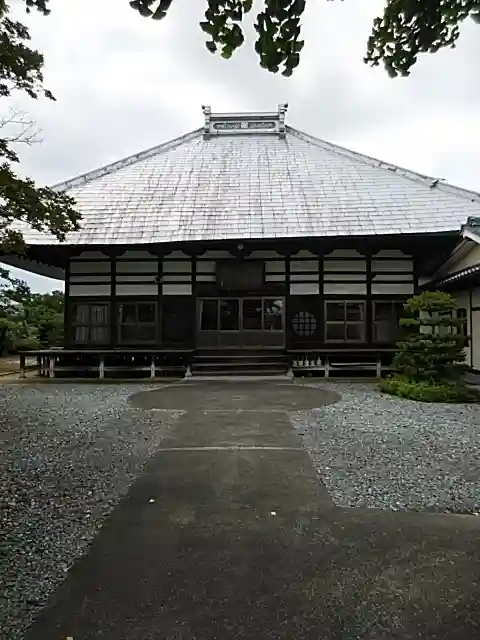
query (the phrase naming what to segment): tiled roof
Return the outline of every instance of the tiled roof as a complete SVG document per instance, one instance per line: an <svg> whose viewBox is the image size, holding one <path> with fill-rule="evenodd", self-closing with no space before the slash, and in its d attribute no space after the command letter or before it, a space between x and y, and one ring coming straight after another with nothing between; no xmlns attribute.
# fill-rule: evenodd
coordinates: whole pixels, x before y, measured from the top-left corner
<svg viewBox="0 0 480 640"><path fill-rule="evenodd" d="M440 181L405 170L306 135L287 126L283 133L233 132L221 131L222 135L208 135L203 128L182 137L57 186L74 197L83 218L80 231L70 234L67 240L69 244L138 244L215 239L243 239L402 234L459 231L468 217L480 217L480 194L447 185ZM28 244L56 244L50 236L28 229L23 235Z"/></svg>
<svg viewBox="0 0 480 640"><path fill-rule="evenodd" d="M480 265L474 265L465 268L451 275L449 275L443 278L436 279L425 284L424 288L429 289L451 285L458 283L463 282L469 278L478 275L480 272Z"/></svg>
<svg viewBox="0 0 480 640"><path fill-rule="evenodd" d="M468 217L466 224L462 228L463 236L472 240L479 244L480 244L480 217Z"/></svg>

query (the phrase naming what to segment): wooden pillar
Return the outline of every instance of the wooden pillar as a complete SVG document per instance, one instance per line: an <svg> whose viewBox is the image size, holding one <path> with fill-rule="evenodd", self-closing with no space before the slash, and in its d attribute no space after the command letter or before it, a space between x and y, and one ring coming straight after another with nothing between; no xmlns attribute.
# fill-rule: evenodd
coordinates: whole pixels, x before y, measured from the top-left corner
<svg viewBox="0 0 480 640"><path fill-rule="evenodd" d="M150 372L150 376L151 378L155 378L156 370L155 355L153 354L151 355Z"/></svg>
<svg viewBox="0 0 480 640"><path fill-rule="evenodd" d="M330 366L329 357L327 354L325 357L324 372L325 379L330 377Z"/></svg>
<svg viewBox="0 0 480 640"><path fill-rule="evenodd" d="M285 345L287 349L291 347L292 336L291 335L291 312L289 303L290 299L290 268L291 264L290 256L290 252L281 252L284 256L285 268L285 298L284 321L285 325L284 329L285 335Z"/></svg>
<svg viewBox="0 0 480 640"><path fill-rule="evenodd" d="M105 376L105 357L102 353L102 355L100 355L99 366L99 379L103 379Z"/></svg>
<svg viewBox="0 0 480 640"><path fill-rule="evenodd" d="M25 354L20 354L20 376L21 378L25 378L26 376L26 358Z"/></svg>
<svg viewBox="0 0 480 640"><path fill-rule="evenodd" d="M474 360L473 343L474 338L473 331L473 289L470 285L469 292L469 326L470 324L469 330L467 334L469 339L470 355L470 368L473 368L474 364Z"/></svg>
<svg viewBox="0 0 480 640"><path fill-rule="evenodd" d="M191 270L192 292L192 307L191 312L193 317L192 328L192 336L191 347L194 348L196 347L197 325L197 315L196 292L197 270L197 256L196 252L192 252L191 259Z"/></svg>
<svg viewBox="0 0 480 640"><path fill-rule="evenodd" d="M413 273L414 291L414 295L418 294L419 290L419 283L418 264L417 256L412 254L413 267Z"/></svg>
<svg viewBox="0 0 480 640"><path fill-rule="evenodd" d="M320 326L319 335L319 341L324 344L325 340L325 305L324 282L324 250L317 253L319 260L319 294L318 317L318 321Z"/></svg>
<svg viewBox="0 0 480 640"><path fill-rule="evenodd" d="M163 319L162 296L163 265L163 260L164 254L161 252L156 252L156 253L158 259L157 266L157 326L156 341L158 345L162 346L163 342Z"/></svg>
<svg viewBox="0 0 480 640"><path fill-rule="evenodd" d="M118 345L118 325L117 320L116 297L117 257L117 252L114 248L110 253L110 281L111 285L110 298L110 307L109 311L110 315L110 329L109 344L114 348Z"/></svg>
<svg viewBox="0 0 480 640"><path fill-rule="evenodd" d="M49 368L49 376L50 378L54 378L55 376L55 356L51 354L48 356Z"/></svg>
<svg viewBox="0 0 480 640"><path fill-rule="evenodd" d="M64 337L63 341L64 347L68 346L72 339L70 326L72 326L71 308L70 293L70 268L71 254L67 258L67 262L65 268L65 282L64 305Z"/></svg>
<svg viewBox="0 0 480 640"><path fill-rule="evenodd" d="M366 326L366 334L365 336L367 344L371 344L373 340L373 313L372 290L372 251L370 250L365 254L366 264L366 285L367 289L366 292L367 296L366 303L366 316L365 320Z"/></svg>

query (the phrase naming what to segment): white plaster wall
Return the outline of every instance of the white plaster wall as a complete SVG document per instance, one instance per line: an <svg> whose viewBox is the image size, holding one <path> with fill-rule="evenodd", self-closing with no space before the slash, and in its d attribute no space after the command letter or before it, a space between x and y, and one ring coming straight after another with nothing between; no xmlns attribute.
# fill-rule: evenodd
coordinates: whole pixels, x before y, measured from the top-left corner
<svg viewBox="0 0 480 640"><path fill-rule="evenodd" d="M401 295L414 295L414 283L378 282L374 281L372 283L372 295L392 295L396 294Z"/></svg>
<svg viewBox="0 0 480 640"><path fill-rule="evenodd" d="M396 260L386 259L378 260L372 259L372 273L380 273L384 271L396 271L404 273L407 272L413 272L413 261L406 259L400 260Z"/></svg>
<svg viewBox="0 0 480 640"><path fill-rule="evenodd" d="M480 370L480 310L472 311L472 325L470 333L471 338L472 342L471 350L472 356L471 366L476 370Z"/></svg>
<svg viewBox="0 0 480 640"><path fill-rule="evenodd" d="M330 259L324 259L324 272L336 272L351 271L366 272L366 262L364 259L352 260L348 260Z"/></svg>
<svg viewBox="0 0 480 640"><path fill-rule="evenodd" d="M470 337L471 341L473 339L472 334L472 327L470 321L470 295L468 291L460 291L453 294L456 300L457 308L462 308L466 309L467 319L467 333ZM466 359L465 361L468 366L472 366L471 353L471 348L469 344L465 350ZM480 332L476 331L477 337L476 336L477 341L480 340Z"/></svg>
<svg viewBox="0 0 480 640"><path fill-rule="evenodd" d="M69 291L69 297L95 297L99 296L103 297L111 295L111 288L110 284L91 284L87 285L81 284L70 284Z"/></svg>
<svg viewBox="0 0 480 640"><path fill-rule="evenodd" d="M84 274L95 273L99 274L106 273L110 273L111 269L111 264L109 260L101 261L89 262L72 260L70 263L70 274Z"/></svg>
<svg viewBox="0 0 480 640"><path fill-rule="evenodd" d="M347 295L360 295L365 296L367 293L367 287L366 283L352 282L345 283L335 282L324 282L324 295L338 295L342 294Z"/></svg>
<svg viewBox="0 0 480 640"><path fill-rule="evenodd" d="M118 260L116 264L116 270L117 274L127 274L147 272L156 272L158 269L156 260L146 261L138 261L138 262Z"/></svg>
<svg viewBox="0 0 480 640"><path fill-rule="evenodd" d="M314 282L310 283L306 282L303 283L299 282L292 282L290 285L290 295L302 295L319 294L319 284Z"/></svg>
<svg viewBox="0 0 480 640"><path fill-rule="evenodd" d="M116 288L116 296L156 296L158 292L158 285L156 284L141 283L129 284L117 283Z"/></svg>

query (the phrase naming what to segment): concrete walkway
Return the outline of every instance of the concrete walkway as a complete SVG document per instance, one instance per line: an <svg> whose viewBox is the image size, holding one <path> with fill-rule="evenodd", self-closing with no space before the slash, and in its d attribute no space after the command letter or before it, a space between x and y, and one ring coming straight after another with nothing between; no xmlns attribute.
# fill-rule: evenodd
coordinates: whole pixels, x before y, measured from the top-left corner
<svg viewBox="0 0 480 640"><path fill-rule="evenodd" d="M336 400L334 393L282 384L190 383L138 394L131 401L138 406L187 410L175 429L95 539L89 553L75 566L27 635L27 640L65 639L84 640L205 640L239 638L243 640L400 639L420 638L453 640L480 637L480 520L473 517L442 516L335 509L291 425L286 411L312 408Z"/></svg>

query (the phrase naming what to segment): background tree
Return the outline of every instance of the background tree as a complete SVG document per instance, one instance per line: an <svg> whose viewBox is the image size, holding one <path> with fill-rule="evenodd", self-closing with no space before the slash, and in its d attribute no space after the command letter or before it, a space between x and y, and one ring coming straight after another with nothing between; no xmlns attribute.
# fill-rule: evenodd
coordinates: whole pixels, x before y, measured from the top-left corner
<svg viewBox="0 0 480 640"><path fill-rule="evenodd" d="M73 198L48 187L37 187L30 178L21 179L12 167L20 161L15 146L17 142L26 141L25 134L33 133L28 127L23 129L23 139L11 135L12 125L18 124L18 118L8 121L8 117L0 131L0 254L22 249L22 234L14 225L19 222L25 222L35 229L53 233L58 239L64 239L66 232L77 229L79 217L74 208ZM29 31L23 24L13 21L8 17L9 7L6 0L0 0L0 98L9 98L17 92L25 92L33 99L43 96L53 100L52 94L43 87L43 56L37 51L26 46L30 39ZM27 5L34 6L28 0Z"/></svg>
<svg viewBox="0 0 480 640"><path fill-rule="evenodd" d="M3 355L7 352L15 352L20 349L33 349L52 346L61 346L63 341L64 319L64 294L60 291L56 291L46 294L33 293L28 285L23 281L12 277L6 269L0 269L0 354Z"/></svg>
<svg viewBox="0 0 480 640"><path fill-rule="evenodd" d="M459 24L470 15L476 22L480 22L480 0L385 0L384 14L374 21L372 34L368 40L365 62L374 65L383 64L391 76L407 75L421 52L433 53L444 47L453 47L459 35ZM300 53L305 43L301 39L301 23L307 0L264 0L262 10L257 14L254 26L257 33L255 49L259 56L261 66L275 73L282 69L283 75L290 76L300 60ZM244 43L244 36L241 25L244 16L252 10L253 0L204 0L206 4L205 19L200 26L208 36L206 46L212 52L220 50L222 56L228 58ZM165 18L174 0L132 0L128 3L144 17L160 20ZM25 0L28 9L34 7L47 14L49 0Z"/></svg>

